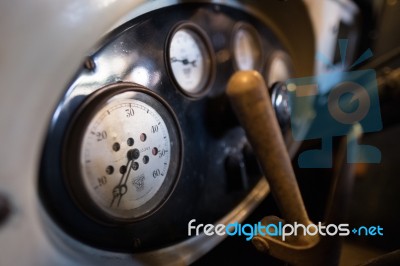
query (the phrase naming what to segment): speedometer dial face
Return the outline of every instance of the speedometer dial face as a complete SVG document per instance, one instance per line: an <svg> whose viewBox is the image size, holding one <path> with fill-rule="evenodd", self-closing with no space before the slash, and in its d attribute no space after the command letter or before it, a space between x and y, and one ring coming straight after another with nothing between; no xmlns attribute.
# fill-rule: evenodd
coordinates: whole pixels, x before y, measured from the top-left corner
<svg viewBox="0 0 400 266"><path fill-rule="evenodd" d="M72 189L79 202L89 214L98 219L106 217L116 220L134 220L151 213L164 202L172 189L178 174L180 148L179 134L175 120L169 109L154 96L138 91L118 91L114 94L109 96L100 95L92 99L82 112L82 121L76 121L75 136L80 144L76 149L79 166L76 175L71 178L79 177L79 181L68 178Z"/></svg>
<svg viewBox="0 0 400 266"><path fill-rule="evenodd" d="M83 174L84 184L90 195L99 205L103 210L117 216L120 211L138 208L150 200L160 188L165 178L170 162L170 141L169 134L164 121L152 107L140 101L132 99L121 99L104 106L90 122L84 134L80 157L80 162Z"/></svg>
<svg viewBox="0 0 400 266"><path fill-rule="evenodd" d="M262 49L259 37L255 29L249 24L239 23L235 28L233 38L233 51L234 55L235 65L238 70L259 70L261 66L262 54Z"/></svg>
<svg viewBox="0 0 400 266"><path fill-rule="evenodd" d="M169 40L168 47L168 56L167 60L169 65L170 71L174 79L182 92L189 96L198 96L204 94L209 86L213 76L213 59L209 42L202 30L198 27L190 23L186 23L178 26L172 34Z"/></svg>

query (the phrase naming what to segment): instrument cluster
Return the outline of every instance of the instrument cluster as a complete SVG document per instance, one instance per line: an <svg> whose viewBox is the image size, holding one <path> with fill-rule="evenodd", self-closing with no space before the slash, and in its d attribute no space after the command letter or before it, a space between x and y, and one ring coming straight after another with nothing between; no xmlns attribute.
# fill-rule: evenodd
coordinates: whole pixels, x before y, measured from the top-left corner
<svg viewBox="0 0 400 266"><path fill-rule="evenodd" d="M187 222L192 219L205 223L213 223L225 216L246 197L262 178L258 165L242 129L232 111L224 90L230 76L237 70L258 70L270 86L291 76L294 70L287 51L269 27L255 17L239 9L222 5L208 4L181 4L153 11L133 19L110 32L95 52L88 57L71 82L53 114L43 150L39 178L40 195L47 211L62 229L78 240L98 248L128 253L155 249L187 239Z"/></svg>

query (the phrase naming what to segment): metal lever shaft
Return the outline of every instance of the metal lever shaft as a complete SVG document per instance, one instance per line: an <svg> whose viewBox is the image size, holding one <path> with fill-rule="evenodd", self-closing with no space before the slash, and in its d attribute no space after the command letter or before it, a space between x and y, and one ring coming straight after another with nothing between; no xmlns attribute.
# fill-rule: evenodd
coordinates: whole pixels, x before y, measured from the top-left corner
<svg viewBox="0 0 400 266"><path fill-rule="evenodd" d="M253 148L261 166L264 174L270 184L272 193L275 198L284 218L287 223L293 223L295 222L307 225L311 223L308 217L299 189L291 163L271 102L268 91L263 79L259 73L255 71L239 71L232 76L227 87L227 94L230 98L231 104L241 124L245 130L248 139Z"/></svg>

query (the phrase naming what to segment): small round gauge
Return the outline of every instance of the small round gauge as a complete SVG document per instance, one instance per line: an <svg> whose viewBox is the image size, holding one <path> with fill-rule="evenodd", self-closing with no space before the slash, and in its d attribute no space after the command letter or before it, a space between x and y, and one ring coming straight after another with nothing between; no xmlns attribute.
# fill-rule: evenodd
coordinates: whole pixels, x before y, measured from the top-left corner
<svg viewBox="0 0 400 266"><path fill-rule="evenodd" d="M178 25L171 34L167 46L167 60L171 74L179 87L186 95L194 97L203 95L209 87L214 75L214 59L210 43L205 34L199 27L191 23L184 23Z"/></svg>
<svg viewBox="0 0 400 266"><path fill-rule="evenodd" d="M172 191L179 173L180 165L181 144L179 128L174 115L166 103L156 95L137 85L125 83L119 83L107 87L93 94L85 103L76 116L65 147L66 159L67 164L65 168L68 185L77 203L84 212L97 220L105 222L131 221L140 219L152 213L161 206Z"/></svg>
<svg viewBox="0 0 400 266"><path fill-rule="evenodd" d="M266 71L266 79L268 87L271 87L274 83L279 82L283 82L290 78L293 74L293 69L291 61L289 57L285 52L281 51L277 51L273 53L272 54L267 62Z"/></svg>
<svg viewBox="0 0 400 266"><path fill-rule="evenodd" d="M234 27L233 40L233 50L236 69L241 70L260 70L262 62L262 48L260 39L255 28L250 25L246 23L239 23Z"/></svg>

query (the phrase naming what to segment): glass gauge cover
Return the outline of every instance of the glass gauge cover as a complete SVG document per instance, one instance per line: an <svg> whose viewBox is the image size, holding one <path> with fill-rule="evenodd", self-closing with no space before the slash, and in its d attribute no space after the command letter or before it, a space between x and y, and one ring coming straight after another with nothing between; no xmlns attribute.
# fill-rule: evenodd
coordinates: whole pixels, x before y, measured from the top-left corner
<svg viewBox="0 0 400 266"><path fill-rule="evenodd" d="M236 69L241 70L260 70L262 61L262 49L261 42L256 30L251 25L244 23L240 23L235 26L233 36L233 42L232 42L234 58Z"/></svg>
<svg viewBox="0 0 400 266"><path fill-rule="evenodd" d="M210 43L205 34L199 27L191 23L184 23L178 25L171 34L167 46L167 60L169 67L170 73L182 92L189 96L200 96L206 93L214 76L214 61L213 54Z"/></svg>
<svg viewBox="0 0 400 266"><path fill-rule="evenodd" d="M285 52L281 51L275 51L270 57L267 63L266 70L266 80L268 87L271 87L274 83L279 82L283 82L292 77L293 73L293 69L291 61L289 57Z"/></svg>
<svg viewBox="0 0 400 266"><path fill-rule="evenodd" d="M81 109L76 117L65 148L68 164L66 168L66 180L73 196L83 211L100 221L130 221L142 218L152 213L162 205L171 193L179 174L181 147L179 128L173 113L165 102L156 95L136 85L120 83L116 85L102 89L91 96Z"/></svg>

